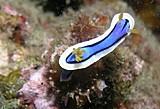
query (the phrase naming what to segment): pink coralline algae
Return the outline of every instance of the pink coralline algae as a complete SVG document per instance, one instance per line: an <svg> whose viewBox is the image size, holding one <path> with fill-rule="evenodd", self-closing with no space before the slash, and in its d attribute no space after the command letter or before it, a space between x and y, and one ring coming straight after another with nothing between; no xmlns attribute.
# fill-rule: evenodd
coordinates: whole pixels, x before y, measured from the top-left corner
<svg viewBox="0 0 160 109"><path fill-rule="evenodd" d="M54 85L54 82L51 82L50 79L51 78L50 75L51 65L50 61L51 55L51 46L52 40L51 40L48 45L48 49L45 51L48 51L43 54L43 59L45 59L45 60L41 66L31 66L27 68L22 69L21 74L21 78L25 80L26 82L20 90L18 91L17 96L19 98L20 104L26 105L30 108L28 109L59 109L56 102L56 97L57 93L56 88Z"/></svg>
<svg viewBox="0 0 160 109"><path fill-rule="evenodd" d="M58 109L55 102L56 98L55 94L54 96L55 87L49 84L48 80L47 79L48 68L49 69L47 66L43 66L39 68L34 67L36 68L30 67L32 68L27 68L22 70L22 78L28 81L23 85L23 87L18 91L17 95L20 100L20 103L23 104L28 105L30 107L38 109ZM49 93L51 91L54 93ZM29 74L24 74L27 73ZM37 69L39 70L36 70Z"/></svg>
<svg viewBox="0 0 160 109"><path fill-rule="evenodd" d="M27 81L23 86L18 92L17 95L20 100L20 103L23 104L27 104L28 106L32 106L36 108L37 109L58 109L58 108L55 103L55 100L56 98L54 94L55 93L49 94L50 91L54 92L55 91L55 87L50 85L46 77L47 77L47 73L49 68L46 66L41 66L37 71L33 68L27 68L22 70L22 77ZM29 74L24 74L26 73L28 73ZM34 72L29 72L32 71ZM23 76L24 75L24 78Z"/></svg>

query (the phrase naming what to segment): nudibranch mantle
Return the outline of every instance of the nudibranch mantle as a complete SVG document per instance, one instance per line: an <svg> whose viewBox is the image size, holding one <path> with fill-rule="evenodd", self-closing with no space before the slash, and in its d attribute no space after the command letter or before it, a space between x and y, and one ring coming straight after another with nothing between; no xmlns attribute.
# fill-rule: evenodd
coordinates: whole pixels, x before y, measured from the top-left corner
<svg viewBox="0 0 160 109"><path fill-rule="evenodd" d="M65 50L61 56L60 55L59 63L62 68L66 70L73 70L82 69L87 67L98 61L100 59L106 55L111 52L120 44L125 40L126 36L130 35L131 31L134 27L134 23L135 23L133 18L130 14L126 13L118 13L120 14L117 14L113 17L110 28L103 34L95 38L88 41L82 42L74 45ZM76 61L76 57L74 53L73 53L75 49L78 49L84 51L82 55L81 53L81 59L80 61ZM119 19L120 15L123 18ZM123 14L123 16L121 15Z"/></svg>

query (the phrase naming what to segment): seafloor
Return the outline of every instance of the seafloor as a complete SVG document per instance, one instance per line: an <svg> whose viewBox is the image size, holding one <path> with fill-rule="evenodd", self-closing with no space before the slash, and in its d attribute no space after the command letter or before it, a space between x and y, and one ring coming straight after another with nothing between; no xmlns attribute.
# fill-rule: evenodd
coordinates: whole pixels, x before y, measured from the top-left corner
<svg viewBox="0 0 160 109"><path fill-rule="evenodd" d="M0 109L160 109L160 45L157 32L159 29L156 25L160 25L160 22L151 14L153 10L151 2L151 8L146 8L146 4L140 4L144 8L135 7L131 5L133 9L124 1L116 0L85 0L81 1L69 0L65 0L65 5L57 3L53 4L56 7L50 10L46 10L46 6L51 6L51 4L45 4L46 0L0 0L0 69ZM114 14L122 12L127 12L134 16L136 32L134 32L119 46L111 53L88 68L81 70L74 71L70 81L60 82L60 74L62 70L59 65L58 62L59 57L68 46L96 37L101 34L107 29ZM59 4L62 10L58 8ZM128 0L129 4L133 4ZM138 12L135 8L139 9Z"/></svg>

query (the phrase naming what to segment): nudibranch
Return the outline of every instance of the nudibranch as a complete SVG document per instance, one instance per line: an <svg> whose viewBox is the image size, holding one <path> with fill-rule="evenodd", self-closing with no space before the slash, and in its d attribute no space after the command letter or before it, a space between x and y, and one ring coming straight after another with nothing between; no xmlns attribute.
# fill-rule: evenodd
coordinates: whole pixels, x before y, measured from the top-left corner
<svg viewBox="0 0 160 109"><path fill-rule="evenodd" d="M59 61L59 65L65 70L69 71L86 68L96 62L103 57L114 50L115 48L125 40L126 36L127 36L130 34L134 27L134 23L135 23L133 18L130 14L126 13L119 13L114 16L110 26L108 30L103 34L95 38L88 41L82 42L74 45L65 50L61 56L60 57Z"/></svg>

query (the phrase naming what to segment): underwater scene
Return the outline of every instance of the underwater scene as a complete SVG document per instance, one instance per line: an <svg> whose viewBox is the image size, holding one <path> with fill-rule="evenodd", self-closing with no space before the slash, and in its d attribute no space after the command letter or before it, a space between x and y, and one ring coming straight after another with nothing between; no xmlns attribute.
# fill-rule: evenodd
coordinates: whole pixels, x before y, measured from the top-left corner
<svg viewBox="0 0 160 109"><path fill-rule="evenodd" d="M160 109L160 0L0 0L0 109Z"/></svg>

